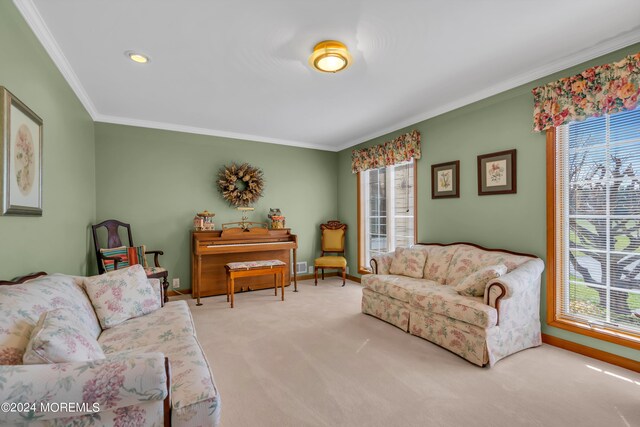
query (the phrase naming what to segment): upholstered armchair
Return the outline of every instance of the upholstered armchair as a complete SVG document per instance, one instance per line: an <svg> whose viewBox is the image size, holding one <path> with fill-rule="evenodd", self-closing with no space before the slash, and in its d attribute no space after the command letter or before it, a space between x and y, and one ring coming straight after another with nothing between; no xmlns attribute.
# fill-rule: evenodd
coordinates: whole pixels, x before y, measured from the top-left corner
<svg viewBox="0 0 640 427"><path fill-rule="evenodd" d="M321 257L315 259L314 264L314 272L315 284L317 287L318 277L318 270L321 270L323 281L324 279L324 269L338 269L342 271L343 287L346 283L346 272L347 262L344 256L345 248L345 237L347 225L334 220L320 225L321 233L321 244L322 252ZM343 255L324 255L327 253L341 254Z"/></svg>

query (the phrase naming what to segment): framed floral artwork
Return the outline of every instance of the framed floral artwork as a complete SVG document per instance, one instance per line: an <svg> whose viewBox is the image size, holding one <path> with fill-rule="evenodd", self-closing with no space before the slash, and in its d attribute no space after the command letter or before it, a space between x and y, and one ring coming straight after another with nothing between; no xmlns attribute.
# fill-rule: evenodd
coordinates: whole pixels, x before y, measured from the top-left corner
<svg viewBox="0 0 640 427"><path fill-rule="evenodd" d="M0 144L0 163L2 170L0 177L0 193L2 201L2 215L42 215L42 160L43 120L5 88L0 86L0 133L2 137Z"/></svg>
<svg viewBox="0 0 640 427"><path fill-rule="evenodd" d="M432 199L447 198L459 198L459 172L460 160L445 163L435 164L431 166L432 176Z"/></svg>
<svg viewBox="0 0 640 427"><path fill-rule="evenodd" d="M498 152L477 156L478 190L478 195L508 194L517 192L516 155L516 149Z"/></svg>

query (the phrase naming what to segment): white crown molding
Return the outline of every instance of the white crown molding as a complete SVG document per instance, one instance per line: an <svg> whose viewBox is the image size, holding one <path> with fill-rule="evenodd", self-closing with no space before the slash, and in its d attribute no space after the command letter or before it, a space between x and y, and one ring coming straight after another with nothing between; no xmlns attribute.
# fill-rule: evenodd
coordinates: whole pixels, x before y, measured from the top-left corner
<svg viewBox="0 0 640 427"><path fill-rule="evenodd" d="M93 120L98 114L94 105L68 61L47 26L32 0L13 0L14 4L17 8L63 76Z"/></svg>
<svg viewBox="0 0 640 427"><path fill-rule="evenodd" d="M171 131L194 134L212 136L235 139L247 140L253 142L259 142L282 145L333 152L337 151L334 147L330 147L325 145L308 143L241 133L189 126L177 124L136 119L98 114L93 120L96 122L115 124Z"/></svg>
<svg viewBox="0 0 640 427"><path fill-rule="evenodd" d="M428 119L465 106L500 93L534 81L606 54L640 42L640 28L600 43L590 48L582 50L572 55L568 55L557 61L542 66L493 86L474 93L466 97L460 98L444 105L423 112L367 135L356 139L335 148L335 151L341 151L370 140L412 125Z"/></svg>

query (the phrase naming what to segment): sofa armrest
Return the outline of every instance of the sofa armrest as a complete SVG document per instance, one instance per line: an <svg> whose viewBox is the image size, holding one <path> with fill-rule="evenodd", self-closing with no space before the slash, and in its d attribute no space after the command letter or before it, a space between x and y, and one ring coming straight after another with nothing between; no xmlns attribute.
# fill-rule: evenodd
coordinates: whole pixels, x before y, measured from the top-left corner
<svg viewBox="0 0 640 427"><path fill-rule="evenodd" d="M5 405L15 404L17 411L0 411L0 424L15 424L29 421L73 417L130 406L144 402L165 400L169 393L165 358L162 353L145 353L136 355L124 354L114 354L104 359L92 361L54 364L24 365L0 365L0 401Z"/></svg>
<svg viewBox="0 0 640 427"><path fill-rule="evenodd" d="M488 283L485 289L485 303L495 308L498 308L500 301L504 299L508 299L518 295L526 294L531 286L539 286L541 273L544 271L544 262L540 259L535 259L526 262L509 273ZM539 289L534 290L539 296Z"/></svg>
<svg viewBox="0 0 640 427"><path fill-rule="evenodd" d="M383 275L389 274L389 270L391 265L391 263L394 257L394 252L384 254L375 256L370 260L370 264L372 268L372 273L375 274L385 274Z"/></svg>

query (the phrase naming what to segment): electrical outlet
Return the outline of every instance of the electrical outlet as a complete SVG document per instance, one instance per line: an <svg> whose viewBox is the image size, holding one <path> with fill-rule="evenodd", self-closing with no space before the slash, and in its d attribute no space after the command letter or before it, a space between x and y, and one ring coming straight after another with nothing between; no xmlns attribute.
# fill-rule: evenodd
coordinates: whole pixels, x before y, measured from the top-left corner
<svg viewBox="0 0 640 427"><path fill-rule="evenodd" d="M173 278L172 282L172 286L175 290L176 289L180 287L180 279L178 278Z"/></svg>

